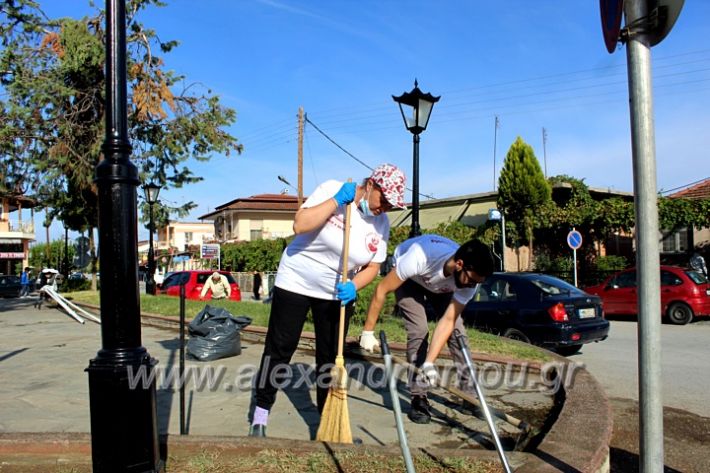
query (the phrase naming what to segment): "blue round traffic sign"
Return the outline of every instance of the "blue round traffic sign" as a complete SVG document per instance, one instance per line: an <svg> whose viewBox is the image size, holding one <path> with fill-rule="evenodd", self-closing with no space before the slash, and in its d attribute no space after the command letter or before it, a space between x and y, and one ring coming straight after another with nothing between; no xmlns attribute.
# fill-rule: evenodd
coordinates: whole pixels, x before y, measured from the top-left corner
<svg viewBox="0 0 710 473"><path fill-rule="evenodd" d="M567 243L571 249L576 250L580 248L582 244L582 237L581 233L575 230L573 230L568 233L567 238Z"/></svg>

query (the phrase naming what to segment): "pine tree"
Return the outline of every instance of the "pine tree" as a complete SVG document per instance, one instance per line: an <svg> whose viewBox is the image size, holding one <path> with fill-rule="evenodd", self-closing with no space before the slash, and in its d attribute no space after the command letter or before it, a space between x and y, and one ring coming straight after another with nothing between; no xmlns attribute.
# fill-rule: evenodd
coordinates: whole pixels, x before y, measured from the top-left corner
<svg viewBox="0 0 710 473"><path fill-rule="evenodd" d="M531 146L524 142L520 136L511 146L507 153L499 179L498 199L497 206L505 213L507 235L512 239L519 260L519 252L520 246L528 244L529 250L527 268L532 267L533 255L533 239L534 219L537 211L551 200L551 188L544 175L537 159Z"/></svg>

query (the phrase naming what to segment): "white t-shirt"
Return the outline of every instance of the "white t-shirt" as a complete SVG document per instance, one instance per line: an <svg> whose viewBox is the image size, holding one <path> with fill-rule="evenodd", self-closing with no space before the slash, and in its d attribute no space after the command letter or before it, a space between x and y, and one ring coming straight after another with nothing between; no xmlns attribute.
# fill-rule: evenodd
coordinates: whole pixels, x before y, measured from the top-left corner
<svg viewBox="0 0 710 473"><path fill-rule="evenodd" d="M453 272L449 277L444 276L444 266L446 262L458 249L460 245L444 237L437 235L423 235L405 241L396 248L394 254L394 263L397 276L404 281L411 279L433 293L454 293L453 299L462 304L466 304L475 294L478 287L466 288L457 288Z"/></svg>
<svg viewBox="0 0 710 473"><path fill-rule="evenodd" d="M297 235L290 245L284 250L279 266L274 286L296 293L327 300L335 300L336 285L341 279L342 270L341 265L344 237L345 206L340 206L329 218L323 226L310 232ZM389 235L389 221L385 214L365 218L355 206L351 209L351 224L348 263L349 279L354 270L371 262L380 263L385 260ZM320 185L309 197L303 205L304 208L313 207L333 197L344 183L333 180L329 180Z"/></svg>

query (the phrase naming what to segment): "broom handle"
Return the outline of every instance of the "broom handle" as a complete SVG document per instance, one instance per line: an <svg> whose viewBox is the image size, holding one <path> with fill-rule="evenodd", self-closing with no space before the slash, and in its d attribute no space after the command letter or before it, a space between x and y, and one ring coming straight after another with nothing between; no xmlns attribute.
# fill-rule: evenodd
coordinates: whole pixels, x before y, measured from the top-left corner
<svg viewBox="0 0 710 473"><path fill-rule="evenodd" d="M344 239L342 259L342 283L346 283L348 280L348 266L349 244L350 230L351 208L351 204L347 204L345 211L345 222ZM337 357L343 358L344 338L345 312L346 306L341 304L340 309L339 334L338 341L338 348ZM351 182L350 177L347 182Z"/></svg>

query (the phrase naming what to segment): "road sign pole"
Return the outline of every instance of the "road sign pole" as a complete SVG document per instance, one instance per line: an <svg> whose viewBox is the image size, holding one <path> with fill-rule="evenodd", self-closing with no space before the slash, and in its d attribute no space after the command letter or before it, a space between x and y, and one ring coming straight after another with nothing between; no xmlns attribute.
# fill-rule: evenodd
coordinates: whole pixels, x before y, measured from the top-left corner
<svg viewBox="0 0 710 473"><path fill-rule="evenodd" d="M630 36L627 46L627 54L632 151L636 232L638 285L638 331L640 471L644 473L660 473L664 470L663 406L661 392L661 347L660 260L658 242L658 220L656 176L655 142L653 118L650 39L644 30ZM627 25L647 16L649 2L645 0L625 0L625 12Z"/></svg>
<svg viewBox="0 0 710 473"><path fill-rule="evenodd" d="M578 287L577 270L577 253L576 249L573 249L573 256L574 276L574 283L575 287Z"/></svg>

